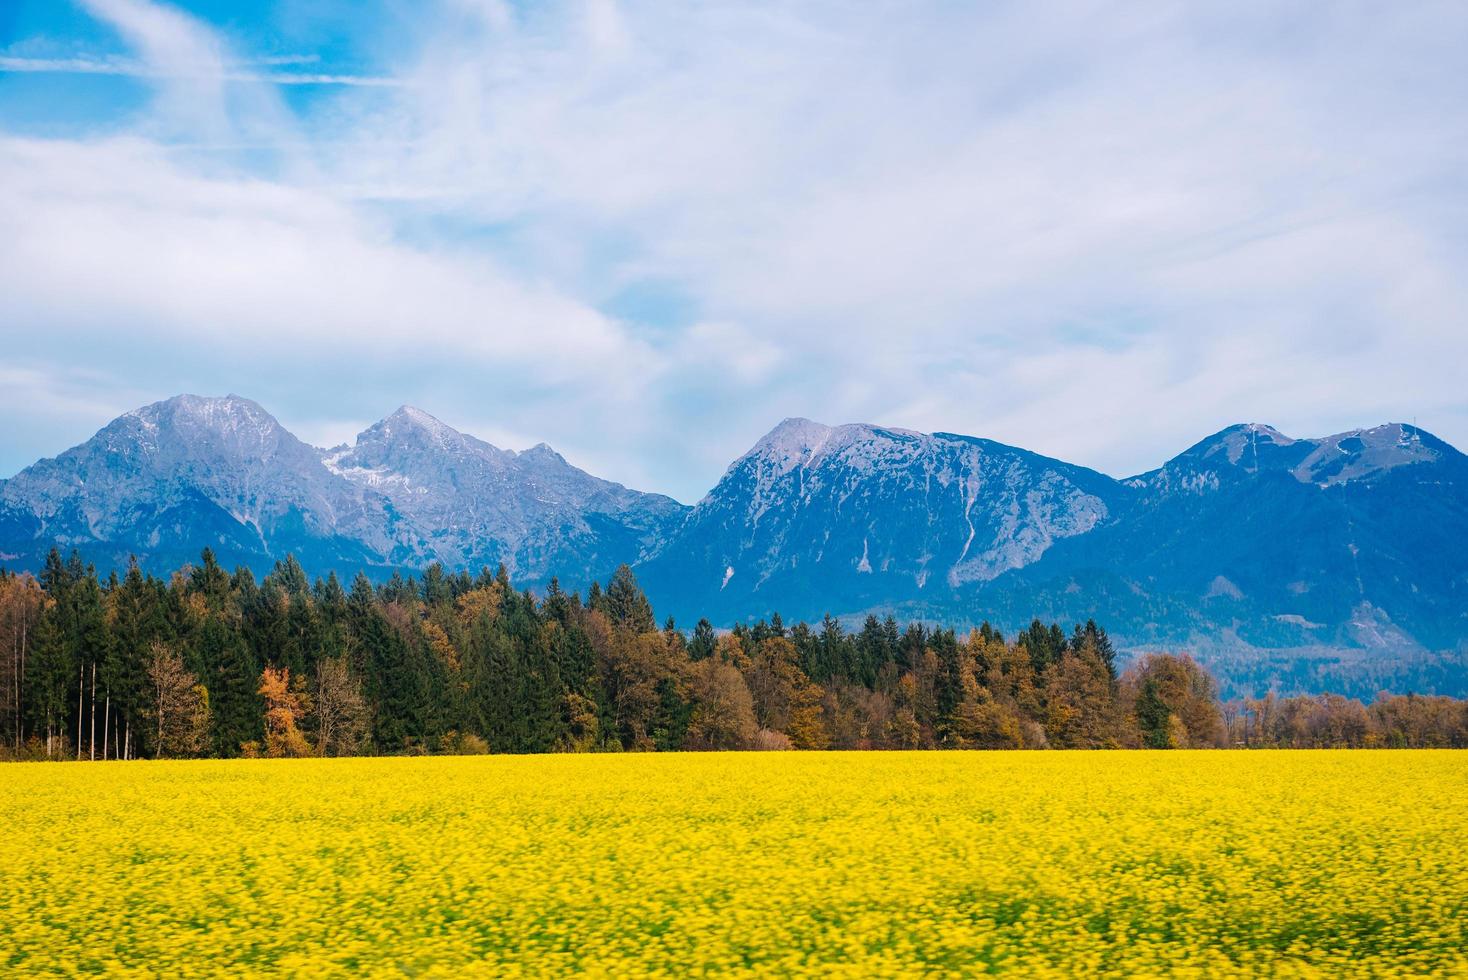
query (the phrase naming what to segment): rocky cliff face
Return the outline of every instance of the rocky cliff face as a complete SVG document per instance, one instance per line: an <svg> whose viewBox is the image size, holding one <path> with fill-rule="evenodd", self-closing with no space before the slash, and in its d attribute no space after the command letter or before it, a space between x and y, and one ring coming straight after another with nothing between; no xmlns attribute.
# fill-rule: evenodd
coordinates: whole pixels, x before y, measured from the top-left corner
<svg viewBox="0 0 1468 980"><path fill-rule="evenodd" d="M205 545L243 562L293 550L314 563L364 561L372 556L371 547L358 539L356 532L380 522L380 502L367 499L321 465L319 451L297 440L260 406L240 397L206 398L184 395L135 410L113 421L89 441L54 458L41 461L0 485L0 549L20 565L34 565L49 547L76 548L104 566L122 564L132 552L157 571L194 559Z"/></svg>
<svg viewBox="0 0 1468 980"><path fill-rule="evenodd" d="M455 569L504 563L529 585L559 573L572 583L606 576L621 561L634 560L680 521L685 508L664 496L638 493L586 474L543 445L522 453L498 449L455 430L419 410L405 407L362 433L354 445L323 451L298 441L258 404L236 396L209 398L185 395L136 410L117 419L83 445L38 463L0 485L0 550L10 564L33 567L50 547L75 548L104 566L122 565L134 554L147 568L162 572L197 558L200 548L211 546L223 562L265 567L291 552L309 569L370 567L418 569L435 560Z"/></svg>
<svg viewBox="0 0 1468 980"><path fill-rule="evenodd" d="M650 590L676 608L706 608L730 617L787 609L847 611L918 596L954 594L968 584L989 581L1038 561L1056 541L1085 534L1111 519L1126 490L1101 474L986 440L942 433L928 434L863 425L825 426L799 418L782 423L733 464L715 488L693 510L678 536L641 570Z"/></svg>
<svg viewBox="0 0 1468 980"><path fill-rule="evenodd" d="M383 552L389 563L413 567L436 559L451 567L476 569L504 562L516 578L533 584L558 574L570 584L609 574L620 562L634 562L663 542L682 519L686 508L667 497L633 491L578 470L544 443L522 452L500 449L453 429L419 409L406 406L359 435L354 445L339 447L323 455L324 466L368 495L382 496L391 519Z"/></svg>

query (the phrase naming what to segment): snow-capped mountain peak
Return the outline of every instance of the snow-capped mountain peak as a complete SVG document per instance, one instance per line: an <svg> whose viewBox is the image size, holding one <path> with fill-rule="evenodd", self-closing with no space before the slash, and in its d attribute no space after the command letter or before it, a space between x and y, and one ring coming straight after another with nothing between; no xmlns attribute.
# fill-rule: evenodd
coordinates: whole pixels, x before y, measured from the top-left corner
<svg viewBox="0 0 1468 980"><path fill-rule="evenodd" d="M833 427L800 417L791 417L783 420L756 443L744 458L758 456L777 463L792 462L796 464L809 459L827 442L833 431Z"/></svg>
<svg viewBox="0 0 1468 980"><path fill-rule="evenodd" d="M649 563L648 581L671 592L716 587L718 603L778 602L781 595L804 595L822 581L823 602L852 602L850 595L924 593L941 581L946 587L986 580L1035 562L1055 541L1088 531L1107 516L1121 491L1115 481L1096 473L987 440L858 424L827 426L804 419L786 419L733 464L716 487L695 508L679 537Z"/></svg>
<svg viewBox="0 0 1468 980"><path fill-rule="evenodd" d="M156 437L163 433L184 444L197 439L226 440L241 446L252 445L263 447L279 440L283 434L294 440L274 417L256 402L233 394L221 397L210 397L182 394L132 410L110 423L99 435L111 431Z"/></svg>
<svg viewBox="0 0 1468 980"><path fill-rule="evenodd" d="M88 442L0 483L0 538L28 539L40 557L52 545L84 545L105 564L124 564L131 553L159 571L195 559L201 546L211 545L223 560L268 565L291 550L309 567L325 565L419 568L435 560L456 568L492 567L502 561L525 582L558 573L568 584L609 571L660 542L682 518L684 507L666 497L635 492L581 472L544 444L522 453L507 451L460 432L419 408L404 406L360 433L353 443L322 451L300 442L257 403L235 396L216 398L183 395L129 412L113 421ZM22 555L21 544L0 540L0 552Z"/></svg>

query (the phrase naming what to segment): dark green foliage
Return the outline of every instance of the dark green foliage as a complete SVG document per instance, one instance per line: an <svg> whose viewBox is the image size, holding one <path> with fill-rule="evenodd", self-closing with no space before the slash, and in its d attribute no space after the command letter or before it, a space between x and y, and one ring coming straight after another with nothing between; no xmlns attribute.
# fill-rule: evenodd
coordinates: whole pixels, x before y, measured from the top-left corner
<svg viewBox="0 0 1468 980"><path fill-rule="evenodd" d="M258 584L248 570L226 573L206 549L199 562L164 582L134 566L103 581L77 558L52 552L31 594L22 704L0 720L5 746L33 739L51 756L139 757L150 754L151 661L160 650L177 652L188 675L208 693L208 753L233 757L264 738L261 671L288 668L293 684L308 694L322 661L342 657L362 687L371 721L371 750L385 753L457 750L481 741L495 752L708 748L709 725L717 723L721 747L753 744L756 724L771 727L798 745L834 748L1038 745L1213 745L1260 736L1291 744L1365 744L1367 731L1384 731L1379 744L1457 744L1468 741L1468 716L1459 702L1406 700L1372 714L1355 702L1257 702L1241 736L1224 729L1212 677L1187 658L1150 656L1119 679L1112 641L1094 621L1075 626L1068 638L1057 624L1032 623L1011 646L988 623L964 637L950 629L869 616L854 632L829 615L814 627L779 619L737 624L727 646L704 618L686 635L670 620L658 629L651 605L626 566L582 600L552 581L543 598L514 589L505 567L472 575L431 565L420 578L397 575L379 588L359 573L347 593L334 575L309 583L297 561L286 557Z"/></svg>
<svg viewBox="0 0 1468 980"><path fill-rule="evenodd" d="M1098 627L1094 619L1089 619L1083 626L1075 625L1068 649L1073 652L1077 652L1089 645L1104 665L1113 681L1117 678L1115 651L1105 630Z"/></svg>
<svg viewBox="0 0 1468 980"><path fill-rule="evenodd" d="M699 620L694 629L692 637L689 642L688 649L690 660L697 661L705 659L713 655L716 648L716 635L712 625L708 619L704 618Z"/></svg>
<svg viewBox="0 0 1468 980"><path fill-rule="evenodd" d="M1027 630L1019 634L1018 643L1025 648L1029 655L1034 669L1038 672L1058 662L1067 648L1064 634L1058 624L1051 624L1048 628L1036 618Z"/></svg>
<svg viewBox="0 0 1468 980"><path fill-rule="evenodd" d="M602 611L613 624L625 630L638 633L651 631L656 628L653 612L649 601L638 585L635 576L630 567L624 564L617 569L607 587L604 598Z"/></svg>
<svg viewBox="0 0 1468 980"><path fill-rule="evenodd" d="M30 732L49 741L56 738L66 738L74 733L71 711L75 709L78 680L78 669L70 651L59 603L43 611L31 641L31 654L27 667L27 677L30 687L25 703L26 723Z"/></svg>
<svg viewBox="0 0 1468 980"><path fill-rule="evenodd" d="M209 617L199 634L197 659L204 669L197 672L208 692L213 724L210 740L214 754L223 757L239 756L245 743L258 742L263 738L263 703L258 693L260 667L243 634L219 618Z"/></svg>

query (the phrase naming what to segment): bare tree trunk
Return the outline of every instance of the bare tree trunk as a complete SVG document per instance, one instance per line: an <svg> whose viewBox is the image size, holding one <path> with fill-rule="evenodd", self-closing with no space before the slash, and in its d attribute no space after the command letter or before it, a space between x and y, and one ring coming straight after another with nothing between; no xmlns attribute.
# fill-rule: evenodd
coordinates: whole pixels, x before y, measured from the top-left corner
<svg viewBox="0 0 1468 980"><path fill-rule="evenodd" d="M89 735L89 749L90 761L96 761L96 733L95 714L96 700L95 696L96 678L96 664L94 659L91 672L91 689Z"/></svg>
<svg viewBox="0 0 1468 980"><path fill-rule="evenodd" d="M106 761L107 757L110 720L110 691L107 691L104 707L104 720L102 746L103 748L103 760Z"/></svg>
<svg viewBox="0 0 1468 980"><path fill-rule="evenodd" d="M76 755L77 760L80 761L82 754L82 739L84 715L85 671L85 664L79 663L79 686Z"/></svg>
<svg viewBox="0 0 1468 980"><path fill-rule="evenodd" d="M132 759L131 726L131 717L129 716L127 720L126 729L124 739L124 758L128 760Z"/></svg>
<svg viewBox="0 0 1468 980"><path fill-rule="evenodd" d="M13 646L12 671L15 695L14 711L15 731L15 747L18 756L22 744L21 721L21 662L23 641L25 618L23 605L22 607L20 632L12 635L17 641Z"/></svg>
<svg viewBox="0 0 1468 980"><path fill-rule="evenodd" d="M156 698L155 702L157 722L157 730L155 742L155 759L160 758L163 741L164 719L164 712L163 699L164 695L163 682L160 675L155 681Z"/></svg>
<svg viewBox="0 0 1468 980"><path fill-rule="evenodd" d="M17 729L17 747L19 748L22 738L22 707L26 657L28 641L27 634L27 620L23 612L21 626L21 643L19 669L17 683L16 705Z"/></svg>

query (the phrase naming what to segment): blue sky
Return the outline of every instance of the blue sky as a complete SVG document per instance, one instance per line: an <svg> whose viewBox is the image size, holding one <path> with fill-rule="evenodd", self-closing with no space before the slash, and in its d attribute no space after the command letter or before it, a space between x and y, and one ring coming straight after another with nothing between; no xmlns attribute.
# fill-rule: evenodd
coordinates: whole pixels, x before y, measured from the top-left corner
<svg viewBox="0 0 1468 980"><path fill-rule="evenodd" d="M789 415L983 435L1122 475L1145 470L1227 423L1263 420L1297 436L1410 419L1468 448L1468 122L1468 8L1461 4L1013 3L500 3L489 0L154 3L149 0L7 0L0 10L0 388L10 423L0 444L0 477L84 439L120 412L181 391L252 396L306 440L333 445L407 402L509 449L546 441L594 473L694 501L763 432Z"/></svg>

